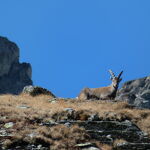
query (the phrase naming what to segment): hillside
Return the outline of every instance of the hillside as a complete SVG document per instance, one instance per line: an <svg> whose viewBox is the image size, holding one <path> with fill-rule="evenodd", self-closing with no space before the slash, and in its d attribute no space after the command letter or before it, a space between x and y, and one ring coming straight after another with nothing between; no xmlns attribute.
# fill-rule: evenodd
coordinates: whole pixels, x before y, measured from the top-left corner
<svg viewBox="0 0 150 150"><path fill-rule="evenodd" d="M120 150L127 149L150 149L150 141L149 137L150 133L150 110L146 109L137 109L130 105L125 102L106 100L108 101L81 101L74 99L63 99L53 98L49 96L43 95L33 97L26 94L23 94L18 96L10 95L0 95L0 145L2 149L16 149L20 150L20 149L53 150L109 150L116 149Z"/></svg>

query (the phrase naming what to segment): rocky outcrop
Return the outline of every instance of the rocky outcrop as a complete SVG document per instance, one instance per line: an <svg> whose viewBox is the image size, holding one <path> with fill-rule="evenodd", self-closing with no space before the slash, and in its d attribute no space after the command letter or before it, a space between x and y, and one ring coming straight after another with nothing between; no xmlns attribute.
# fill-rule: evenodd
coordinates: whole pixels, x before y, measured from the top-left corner
<svg viewBox="0 0 150 150"><path fill-rule="evenodd" d="M138 126L131 121L126 118L119 120L107 118L101 118L97 113L93 115L93 112L87 111L75 111L74 109L70 108L65 108L64 111L54 114L52 118L55 120L48 122L42 124L50 127L55 126L59 124L63 124L69 127L74 126L72 125L77 125L80 127L84 128L93 140L97 140L101 142L102 143L108 144L113 146L113 150L141 150L150 149L150 140L147 133L144 132L140 130ZM119 144L113 145L113 144L115 140L119 140L117 139L123 139L123 142L117 143ZM80 116L85 116L86 113L86 117L82 117ZM82 118L83 120L80 119Z"/></svg>
<svg viewBox="0 0 150 150"><path fill-rule="evenodd" d="M10 41L6 38L4 37L0 37L0 94L9 94L7 93L14 94L19 94L22 90L24 86L28 85L32 85L31 75L32 73L31 65L28 63L19 63L19 50L18 46L14 43Z"/></svg>
<svg viewBox="0 0 150 150"><path fill-rule="evenodd" d="M48 95L52 97L50 98L56 98L56 97L53 93L46 89L38 86L33 86L29 85L31 86L25 86L22 92L22 93L31 95L32 96L44 95Z"/></svg>
<svg viewBox="0 0 150 150"><path fill-rule="evenodd" d="M130 81L125 82L122 87L118 92L117 95L116 100L124 100L129 102L129 103L134 105L139 108L150 108L150 76L148 77L146 77Z"/></svg>

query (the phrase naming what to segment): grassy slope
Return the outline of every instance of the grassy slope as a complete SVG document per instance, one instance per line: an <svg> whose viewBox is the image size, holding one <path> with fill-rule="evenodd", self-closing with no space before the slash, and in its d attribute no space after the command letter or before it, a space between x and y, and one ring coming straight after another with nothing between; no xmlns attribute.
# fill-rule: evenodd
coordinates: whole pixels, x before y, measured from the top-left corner
<svg viewBox="0 0 150 150"><path fill-rule="evenodd" d="M59 119L63 119L63 115L61 115L65 107L66 108L71 108L75 110L78 114L77 120L86 120L89 113L97 113L104 119L118 120L127 119L131 120L138 125L139 128L146 132L150 135L150 110L144 110L134 109L130 107L127 103L123 102L99 101L88 101L68 100L60 99L55 102L48 102L52 98L44 95L33 97L26 95L21 95L17 96L11 95L0 95L0 128L8 131L6 132L12 135L7 137L0 139L4 147L8 147L22 140L25 143L36 143L36 142L44 144L47 146L51 145L51 148L56 149L75 149L74 145L78 143L87 142L95 142L98 146L102 147L102 145L97 141L93 141L89 136L84 129L77 126L73 126L72 128L69 128L64 125L59 125L50 128L46 126L41 126L40 123L43 122L47 122L53 120L50 118L55 118L56 114ZM4 129L5 124L10 122L14 123L13 127ZM103 145L103 148L108 150L112 149L109 146ZM25 109L20 108L21 105L29 106L29 108ZM35 134L34 138L31 138L30 134ZM115 112L108 115L106 112ZM110 115L115 114L116 115Z"/></svg>

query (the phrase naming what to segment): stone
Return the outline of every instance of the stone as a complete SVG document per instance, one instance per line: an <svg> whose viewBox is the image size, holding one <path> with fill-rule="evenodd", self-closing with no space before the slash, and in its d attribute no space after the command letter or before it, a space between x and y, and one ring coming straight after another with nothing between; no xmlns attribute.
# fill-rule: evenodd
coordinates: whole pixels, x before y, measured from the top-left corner
<svg viewBox="0 0 150 150"><path fill-rule="evenodd" d="M132 143L126 142L118 145L114 148L112 149L115 150L150 150L150 143Z"/></svg>
<svg viewBox="0 0 150 150"><path fill-rule="evenodd" d="M0 137L3 137L8 135L7 131L3 129L1 129L0 132Z"/></svg>
<svg viewBox="0 0 150 150"><path fill-rule="evenodd" d="M67 113L72 114L75 110L71 108L65 108L64 111L69 112Z"/></svg>
<svg viewBox="0 0 150 150"><path fill-rule="evenodd" d="M91 147L81 149L84 150L102 150L96 147L91 146Z"/></svg>
<svg viewBox="0 0 150 150"><path fill-rule="evenodd" d="M47 101L51 103L56 103L58 99L56 98L51 98Z"/></svg>
<svg viewBox="0 0 150 150"><path fill-rule="evenodd" d="M36 136L38 135L35 133L31 133L27 135L31 138L31 139L35 137Z"/></svg>
<svg viewBox="0 0 150 150"><path fill-rule="evenodd" d="M64 123L65 126L70 127L71 123L69 122Z"/></svg>
<svg viewBox="0 0 150 150"><path fill-rule="evenodd" d="M56 97L53 93L46 89L38 86L34 86L28 85L30 86L25 86L23 89L22 93L31 95L32 96L37 96L42 94L46 95L50 95L52 98L56 98Z"/></svg>
<svg viewBox="0 0 150 150"><path fill-rule="evenodd" d="M15 125L14 124L13 122L8 122L10 123L7 123L3 126L6 128L11 128Z"/></svg>
<svg viewBox="0 0 150 150"><path fill-rule="evenodd" d="M99 149L96 147L95 148L95 143L92 143L89 142L85 143L81 143L74 146L81 148L83 150L101 150Z"/></svg>
<svg viewBox="0 0 150 150"><path fill-rule="evenodd" d="M32 85L31 75L32 73L32 69L30 64L28 63L20 63L19 60L19 49L17 45L13 42L9 41L7 38L3 37L0 36L0 94L19 94L22 90L24 86L28 85Z"/></svg>
<svg viewBox="0 0 150 150"><path fill-rule="evenodd" d="M29 106L23 105L19 105L21 106L17 106L17 108L26 109L31 108Z"/></svg>
<svg viewBox="0 0 150 150"><path fill-rule="evenodd" d="M121 89L118 90L116 100L121 100L126 101L130 104L132 104L137 107L140 108L150 108L150 76L148 77L146 77L138 79L125 82L121 88Z"/></svg>
<svg viewBox="0 0 150 150"><path fill-rule="evenodd" d="M32 91L33 93L34 87L35 86L30 85L29 86L25 86L23 89L23 93L30 94Z"/></svg>
<svg viewBox="0 0 150 150"><path fill-rule="evenodd" d="M96 121L100 119L98 114L97 113L95 114L91 114L89 118L88 117L88 121Z"/></svg>

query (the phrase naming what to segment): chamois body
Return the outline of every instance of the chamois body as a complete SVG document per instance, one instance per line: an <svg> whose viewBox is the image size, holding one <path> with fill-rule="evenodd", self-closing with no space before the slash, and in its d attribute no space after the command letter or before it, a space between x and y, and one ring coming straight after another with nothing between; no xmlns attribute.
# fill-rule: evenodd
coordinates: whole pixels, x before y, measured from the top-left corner
<svg viewBox="0 0 150 150"><path fill-rule="evenodd" d="M89 99L100 99L104 100L109 99L114 99L116 97L116 93L118 88L119 83L122 79L120 77L122 73L122 72L117 76L119 77L115 77L114 73L110 70L108 71L110 72L112 77L111 76L112 84L106 87L94 88L84 88L80 93L78 97L78 99L84 100Z"/></svg>

